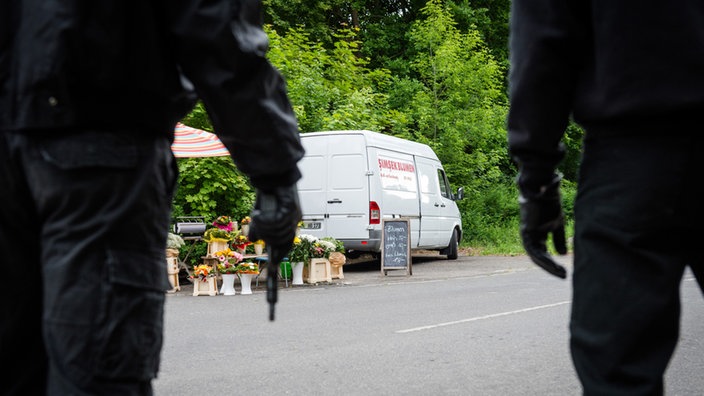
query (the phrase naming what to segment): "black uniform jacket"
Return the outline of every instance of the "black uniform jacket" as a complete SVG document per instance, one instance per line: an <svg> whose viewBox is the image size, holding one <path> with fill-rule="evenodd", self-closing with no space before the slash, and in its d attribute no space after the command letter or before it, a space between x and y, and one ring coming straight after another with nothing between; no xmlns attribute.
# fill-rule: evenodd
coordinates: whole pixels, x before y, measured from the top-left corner
<svg viewBox="0 0 704 396"><path fill-rule="evenodd" d="M513 0L510 27L510 108L508 120L509 150L522 166L521 183L544 185L551 179L553 170L562 157L559 144L570 116L586 130L587 136L614 135L638 136L644 134L703 134L700 117L704 112L704 0Z"/></svg>
<svg viewBox="0 0 704 396"><path fill-rule="evenodd" d="M217 134L230 151L238 167L251 178L253 185L262 188L293 184L300 176L296 163L303 155L296 120L287 96L284 79L265 57L269 41L261 26L261 6L258 0L1 0L0 5L0 131L55 133L77 129L114 130L137 134L158 133L173 138L174 125L192 108L197 94L205 105Z"/></svg>

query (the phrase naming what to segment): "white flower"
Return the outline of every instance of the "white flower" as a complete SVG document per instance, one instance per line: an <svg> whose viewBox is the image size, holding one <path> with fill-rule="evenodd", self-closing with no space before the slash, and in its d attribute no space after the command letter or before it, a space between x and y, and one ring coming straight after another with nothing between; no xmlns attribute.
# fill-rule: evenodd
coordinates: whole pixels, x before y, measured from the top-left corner
<svg viewBox="0 0 704 396"><path fill-rule="evenodd" d="M325 250L330 252L335 251L336 247L334 243L324 240L319 240L318 243L319 245L325 249Z"/></svg>
<svg viewBox="0 0 704 396"><path fill-rule="evenodd" d="M298 236L301 240L305 240L311 243L314 243L318 241L318 238L314 236L307 234L302 234Z"/></svg>

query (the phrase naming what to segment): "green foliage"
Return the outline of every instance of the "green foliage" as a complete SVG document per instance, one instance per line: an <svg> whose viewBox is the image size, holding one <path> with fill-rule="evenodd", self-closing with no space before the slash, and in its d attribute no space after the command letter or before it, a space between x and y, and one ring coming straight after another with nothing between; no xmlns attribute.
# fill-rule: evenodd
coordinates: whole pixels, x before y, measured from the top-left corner
<svg viewBox="0 0 704 396"><path fill-rule="evenodd" d="M335 245L335 247L334 251L336 252L345 253L346 251L345 247L343 242L332 237L322 237L321 240L329 242Z"/></svg>
<svg viewBox="0 0 704 396"><path fill-rule="evenodd" d="M358 56L360 44L355 29L343 28L330 34L334 41L331 48L326 49L321 41L312 39L309 33L300 28L290 29L283 37L270 28L266 28L270 38L271 48L267 58L286 76L289 96L299 123L299 127L303 132L347 129L368 129L380 131L389 128L395 118L395 112L389 111L386 104L387 96L380 91L391 83L390 71L383 69L367 69L368 59Z"/></svg>
<svg viewBox="0 0 704 396"><path fill-rule="evenodd" d="M235 218L242 218L250 213L254 200L254 191L247 179L236 167L229 157L215 157L211 158L198 158L178 159L179 175L178 186L174 201L174 216L205 216L207 222L216 218L218 214L225 213Z"/></svg>
<svg viewBox="0 0 704 396"><path fill-rule="evenodd" d="M203 235L203 241L207 242L211 242L215 240L224 240L229 242L234 240L235 234L231 232L221 229L213 227L206 230Z"/></svg>
<svg viewBox="0 0 704 396"><path fill-rule="evenodd" d="M192 246L190 241L180 248L179 252L179 256L181 260L186 260L186 265L190 268L203 262L202 257L206 256L207 252L207 244L202 242L197 242Z"/></svg>
<svg viewBox="0 0 704 396"><path fill-rule="evenodd" d="M578 170L581 159L581 150L582 140L584 133L582 129L572 121L568 126L563 139L566 149L566 155L559 168L562 173L564 178L572 181L576 181L578 176Z"/></svg>
<svg viewBox="0 0 704 396"><path fill-rule="evenodd" d="M520 211L518 201L518 191L513 181L507 180L501 183L488 187L482 191L469 193L463 200L458 202L463 217L464 245L477 249L472 253L479 254L524 254L519 233ZM563 209L566 220L566 234L569 239L573 234L573 228L574 198L576 194L576 185L569 181L563 181L561 186Z"/></svg>
<svg viewBox="0 0 704 396"><path fill-rule="evenodd" d="M391 91L389 102L401 108L409 108L407 115L410 133L408 138L426 143L433 147L446 167L447 174L453 184L464 186L466 190L481 191L505 178L505 171L512 169L506 148L505 120L507 112L502 85L502 70L485 46L476 30L460 32L448 8L440 0L430 0L422 10L425 19L417 20L411 28L409 34L415 49L412 65L417 74L415 79L398 79L399 84Z"/></svg>
<svg viewBox="0 0 704 396"><path fill-rule="evenodd" d="M213 131L212 124L202 102L198 101L190 113L180 122L191 127L207 131L212 133Z"/></svg>

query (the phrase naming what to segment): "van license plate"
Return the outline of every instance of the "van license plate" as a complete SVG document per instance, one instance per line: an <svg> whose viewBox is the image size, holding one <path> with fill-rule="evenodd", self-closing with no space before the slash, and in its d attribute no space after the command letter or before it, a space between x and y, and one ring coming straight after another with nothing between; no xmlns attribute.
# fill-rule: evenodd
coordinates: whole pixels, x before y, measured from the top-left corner
<svg viewBox="0 0 704 396"><path fill-rule="evenodd" d="M321 229L321 222L304 222L303 226L301 227L304 229Z"/></svg>

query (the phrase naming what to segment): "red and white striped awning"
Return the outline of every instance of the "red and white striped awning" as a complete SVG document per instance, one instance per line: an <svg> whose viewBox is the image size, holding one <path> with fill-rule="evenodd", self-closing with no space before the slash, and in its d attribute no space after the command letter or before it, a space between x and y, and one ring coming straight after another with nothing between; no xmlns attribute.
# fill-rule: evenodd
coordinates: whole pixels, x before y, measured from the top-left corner
<svg viewBox="0 0 704 396"><path fill-rule="evenodd" d="M215 134L178 123L175 129L175 137L171 148L176 158L205 157L229 156L229 152Z"/></svg>

